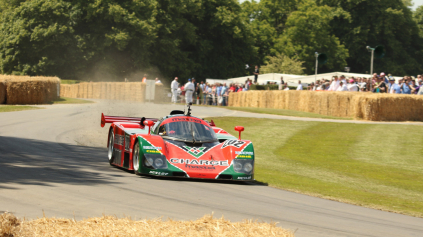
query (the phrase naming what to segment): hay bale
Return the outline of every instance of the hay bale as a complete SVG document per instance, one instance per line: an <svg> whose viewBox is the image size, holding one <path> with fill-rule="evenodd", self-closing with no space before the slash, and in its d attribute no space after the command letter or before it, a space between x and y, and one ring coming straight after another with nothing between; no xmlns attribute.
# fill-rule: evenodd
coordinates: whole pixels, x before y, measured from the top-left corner
<svg viewBox="0 0 423 237"><path fill-rule="evenodd" d="M87 83L87 98L93 98L93 84L94 83L91 82Z"/></svg>
<svg viewBox="0 0 423 237"><path fill-rule="evenodd" d="M154 102L157 103L161 103L166 102L166 100L164 86L162 83L156 83L155 86L155 92L154 96L155 94Z"/></svg>
<svg viewBox="0 0 423 237"><path fill-rule="evenodd" d="M92 88L92 98L96 99L100 99L101 97L102 88L101 87L102 83L100 83L96 82L98 83L93 83Z"/></svg>
<svg viewBox="0 0 423 237"><path fill-rule="evenodd" d="M6 99L8 104L41 104L48 103L58 98L57 93L57 88L60 81L57 77L38 77L16 76L8 76L6 87Z"/></svg>
<svg viewBox="0 0 423 237"><path fill-rule="evenodd" d="M294 237L294 233L289 230L283 229L277 226L277 223L268 223L260 221L246 220L239 222L232 222L223 218L215 218L211 215L206 215L196 220L181 221L169 219L164 221L160 218L137 220L133 220L130 218L119 218L112 216L105 216L86 219L78 221L73 219L57 218L49 218L45 217L32 220L20 220L12 215L6 216L3 213L0 217L1 225L0 236L73 236L77 237L82 236L139 236L141 232L143 236L165 236L174 237L185 236L190 237L194 236L198 237L209 236L256 236L260 237L269 236Z"/></svg>
<svg viewBox="0 0 423 237"><path fill-rule="evenodd" d="M0 104L4 104L6 101L6 82L5 80L1 80L0 78Z"/></svg>

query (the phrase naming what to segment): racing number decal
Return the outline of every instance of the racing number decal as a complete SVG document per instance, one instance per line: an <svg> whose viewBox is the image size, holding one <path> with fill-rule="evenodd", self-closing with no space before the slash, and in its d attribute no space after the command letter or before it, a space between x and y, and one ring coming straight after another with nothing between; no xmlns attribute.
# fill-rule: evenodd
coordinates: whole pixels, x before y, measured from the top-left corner
<svg viewBox="0 0 423 237"><path fill-rule="evenodd" d="M222 149L228 146L232 146L237 148L241 148L246 142L237 140L227 140L223 143L222 148Z"/></svg>

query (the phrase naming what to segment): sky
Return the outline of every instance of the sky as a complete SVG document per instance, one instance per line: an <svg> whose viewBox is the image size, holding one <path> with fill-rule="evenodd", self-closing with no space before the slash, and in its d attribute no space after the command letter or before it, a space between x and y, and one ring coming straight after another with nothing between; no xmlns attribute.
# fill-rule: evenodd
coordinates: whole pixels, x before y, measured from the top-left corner
<svg viewBox="0 0 423 237"><path fill-rule="evenodd" d="M423 5L423 0L413 0L414 5L413 5L412 9L415 10L418 6Z"/></svg>

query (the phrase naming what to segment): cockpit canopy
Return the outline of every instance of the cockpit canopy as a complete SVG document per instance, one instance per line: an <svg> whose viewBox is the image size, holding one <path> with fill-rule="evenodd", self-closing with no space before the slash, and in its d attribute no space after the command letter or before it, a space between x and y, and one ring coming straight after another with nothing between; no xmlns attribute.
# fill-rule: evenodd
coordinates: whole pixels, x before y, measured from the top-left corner
<svg viewBox="0 0 423 237"><path fill-rule="evenodd" d="M217 137L215 133L211 127L203 120L191 117L184 117L180 116L182 117L176 119L170 118L162 122L159 128L158 133L163 137L186 142L196 142L200 143L209 142L217 142Z"/></svg>

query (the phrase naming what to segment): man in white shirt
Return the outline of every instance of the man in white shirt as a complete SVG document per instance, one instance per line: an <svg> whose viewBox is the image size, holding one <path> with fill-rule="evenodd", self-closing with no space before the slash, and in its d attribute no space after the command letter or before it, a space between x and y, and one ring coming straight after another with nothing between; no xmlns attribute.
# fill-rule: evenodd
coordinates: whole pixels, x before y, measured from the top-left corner
<svg viewBox="0 0 423 237"><path fill-rule="evenodd" d="M340 85L340 83L337 76L334 76L334 79L331 84L328 90L329 91L337 91Z"/></svg>
<svg viewBox="0 0 423 237"><path fill-rule="evenodd" d="M344 85L344 84L341 80L339 83L339 86L337 90L335 91L348 91L348 89L346 85Z"/></svg>
<svg viewBox="0 0 423 237"><path fill-rule="evenodd" d="M354 79L352 79L348 82L350 83L347 85L348 90L352 92L357 92L358 90L358 86L355 82Z"/></svg>
<svg viewBox="0 0 423 237"><path fill-rule="evenodd" d="M295 90L303 90L303 87L300 80L299 79L297 89Z"/></svg>
<svg viewBox="0 0 423 237"><path fill-rule="evenodd" d="M155 84L159 84L160 83L161 85L161 81L157 78L155 80Z"/></svg>
<svg viewBox="0 0 423 237"><path fill-rule="evenodd" d="M193 83L192 84L191 79L188 79L188 82L185 84L184 89L186 91L185 94L186 103L189 104L187 103L192 103L192 98L194 91L195 87Z"/></svg>
<svg viewBox="0 0 423 237"><path fill-rule="evenodd" d="M177 92L179 83L178 82L178 77L174 77L176 78L172 81L171 86L172 98L171 102L176 103L177 101L177 97L178 93Z"/></svg>

